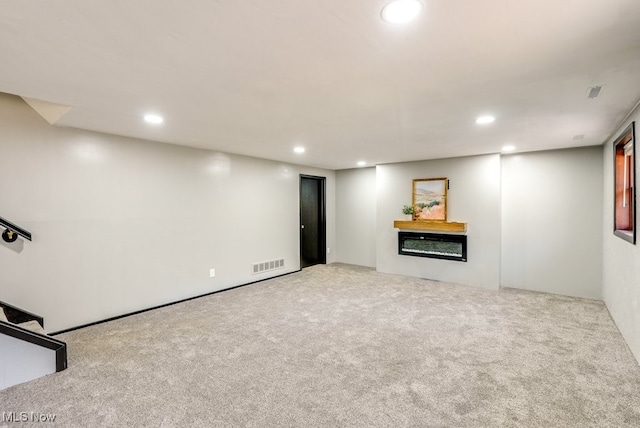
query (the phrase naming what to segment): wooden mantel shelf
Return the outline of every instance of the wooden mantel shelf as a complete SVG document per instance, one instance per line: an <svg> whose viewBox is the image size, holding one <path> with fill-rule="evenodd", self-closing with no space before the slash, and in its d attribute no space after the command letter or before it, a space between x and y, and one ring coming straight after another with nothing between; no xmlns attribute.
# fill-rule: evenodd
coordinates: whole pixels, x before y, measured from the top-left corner
<svg viewBox="0 0 640 428"><path fill-rule="evenodd" d="M419 220L410 221L394 220L394 228L400 229L413 230L439 231L444 232L466 232L467 223L453 222L439 222Z"/></svg>

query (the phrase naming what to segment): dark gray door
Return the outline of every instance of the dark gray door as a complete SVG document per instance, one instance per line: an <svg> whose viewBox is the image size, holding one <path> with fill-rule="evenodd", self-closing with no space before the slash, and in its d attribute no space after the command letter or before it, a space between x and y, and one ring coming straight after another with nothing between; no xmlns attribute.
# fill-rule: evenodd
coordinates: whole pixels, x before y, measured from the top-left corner
<svg viewBox="0 0 640 428"><path fill-rule="evenodd" d="M326 232L325 209L325 178L305 175L300 175L300 250L301 268L326 263Z"/></svg>

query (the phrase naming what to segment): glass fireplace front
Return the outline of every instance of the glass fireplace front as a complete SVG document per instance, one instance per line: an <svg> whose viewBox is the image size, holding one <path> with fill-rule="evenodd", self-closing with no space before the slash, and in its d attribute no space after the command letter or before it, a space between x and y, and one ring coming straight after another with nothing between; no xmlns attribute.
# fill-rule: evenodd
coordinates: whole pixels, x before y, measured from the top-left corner
<svg viewBox="0 0 640 428"><path fill-rule="evenodd" d="M399 254L403 255L443 259L467 262L467 235L439 234L427 233L399 232L398 241Z"/></svg>

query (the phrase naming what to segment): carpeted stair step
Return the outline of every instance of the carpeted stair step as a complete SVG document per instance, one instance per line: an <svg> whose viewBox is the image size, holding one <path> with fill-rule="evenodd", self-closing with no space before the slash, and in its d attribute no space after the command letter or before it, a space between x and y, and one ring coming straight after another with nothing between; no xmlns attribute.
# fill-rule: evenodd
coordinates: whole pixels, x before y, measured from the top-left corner
<svg viewBox="0 0 640 428"><path fill-rule="evenodd" d="M17 324L16 325L27 330L34 332L39 334L46 335L46 334L43 328L37 321L33 320L29 321Z"/></svg>

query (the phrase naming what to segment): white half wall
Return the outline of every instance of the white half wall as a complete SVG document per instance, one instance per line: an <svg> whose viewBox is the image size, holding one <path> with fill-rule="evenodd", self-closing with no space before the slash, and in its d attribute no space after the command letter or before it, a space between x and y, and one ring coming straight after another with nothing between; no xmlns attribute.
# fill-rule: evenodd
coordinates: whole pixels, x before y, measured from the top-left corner
<svg viewBox="0 0 640 428"><path fill-rule="evenodd" d="M636 168L635 172L636 182L636 192L638 192L637 186L640 182L638 175L640 161L638 157L640 153L638 146L638 132L640 121L640 108L636 108L629 118L616 132L604 147L603 166L604 170L603 207L603 215L604 219L602 228L603 240L603 299L611 315L634 355L640 364L640 241L634 245L618 237L613 234L613 206L614 202L613 159L613 143L632 121L636 121ZM636 228L640 221L636 210ZM638 205L636 200L636 209Z"/></svg>
<svg viewBox="0 0 640 428"><path fill-rule="evenodd" d="M377 226L376 265L378 271L463 284L498 290L500 282L500 155L491 155L380 165L376 167L377 199ZM468 262L462 262L398 255L398 230L393 228L393 221L402 217L401 207L411 204L412 179L447 177L450 183L447 199L448 221L467 222L468 250Z"/></svg>
<svg viewBox="0 0 640 428"><path fill-rule="evenodd" d="M335 172L283 164L277 162L65 128L51 127L18 97L0 94L0 152L4 161L0 173L0 215L33 233L33 242L0 243L0 269L3 273L0 289L2 300L44 317L49 332L73 327L294 271L299 270L299 173L326 176L327 220L327 246L335 247ZM251 275L251 263L277 258L285 258L285 268L257 275ZM208 277L211 267L217 272L214 278ZM327 262L336 260L331 253Z"/></svg>
<svg viewBox="0 0 640 428"><path fill-rule="evenodd" d="M502 245L501 286L596 299L602 299L602 147L596 146L572 149L536 152L502 156Z"/></svg>
<svg viewBox="0 0 640 428"><path fill-rule="evenodd" d="M370 267L376 267L376 168L361 168L357 169L341 170L336 172L336 181L337 231L336 235L337 243L337 261L344 263Z"/></svg>
<svg viewBox="0 0 640 428"><path fill-rule="evenodd" d="M4 334L0 334L0 390L44 376L56 372L56 351L18 339Z"/></svg>

